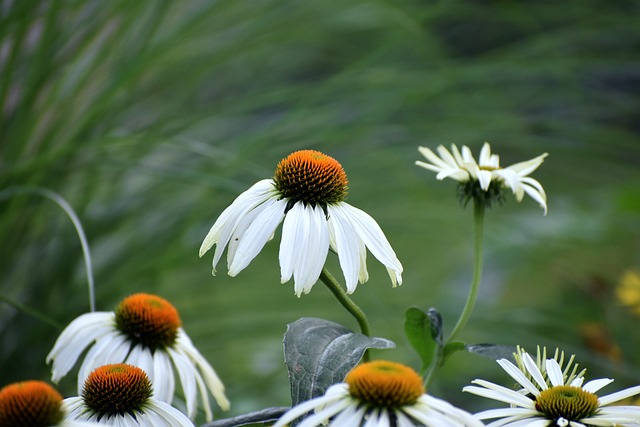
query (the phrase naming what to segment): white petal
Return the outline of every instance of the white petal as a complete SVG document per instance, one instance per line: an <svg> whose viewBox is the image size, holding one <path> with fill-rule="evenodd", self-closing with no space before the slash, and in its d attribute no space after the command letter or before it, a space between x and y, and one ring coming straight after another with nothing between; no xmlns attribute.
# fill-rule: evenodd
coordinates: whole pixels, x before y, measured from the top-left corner
<svg viewBox="0 0 640 427"><path fill-rule="evenodd" d="M297 244L302 244L300 256L294 270L295 289L302 289L303 293L308 293L317 281L324 265L328 253L329 245L329 235L327 221L324 212L321 207L317 206L313 208L307 205L304 210L305 222L308 223L308 234L305 240Z"/></svg>
<svg viewBox="0 0 640 427"><path fill-rule="evenodd" d="M294 269L297 264L301 253L300 246L300 242L303 242L309 233L308 224L303 220L302 215L304 212L304 204L301 202L296 202L287 213L284 219L279 254L279 260L281 272L281 283L287 282L293 275Z"/></svg>
<svg viewBox="0 0 640 427"><path fill-rule="evenodd" d="M238 244L229 267L228 275L235 276L249 264L262 249L284 217L284 210L287 203L286 199L280 200L271 199L263 203L264 208L261 212L250 224L242 236L238 236Z"/></svg>
<svg viewBox="0 0 640 427"><path fill-rule="evenodd" d="M491 383L487 381L477 379L471 382L480 385L483 387L469 386L463 387L463 391L467 392L491 399L527 408L533 408L534 404L532 400L515 391L499 385Z"/></svg>
<svg viewBox="0 0 640 427"><path fill-rule="evenodd" d="M517 163L506 168L515 171L518 175L522 176L526 176L534 171L542 164L544 160L548 155L548 153L544 153L536 158L521 162Z"/></svg>
<svg viewBox="0 0 640 427"><path fill-rule="evenodd" d="M488 166L490 165L491 157L491 151L489 143L485 142L482 147L480 152L478 164L481 166Z"/></svg>
<svg viewBox="0 0 640 427"><path fill-rule="evenodd" d="M332 206L328 206L329 218L328 222L330 232L334 236L335 244L335 248L338 255L341 268L344 276L348 294L352 293L356 288L361 270L361 262L363 255L360 251L361 249L365 251L364 257L366 254L366 249L348 219L341 214L339 209L336 209ZM366 266L364 271L366 272Z"/></svg>
<svg viewBox="0 0 640 427"><path fill-rule="evenodd" d="M485 191L487 191L490 185L492 176L492 172L491 171L478 169L476 171L477 178L480 184L481 188Z"/></svg>
<svg viewBox="0 0 640 427"><path fill-rule="evenodd" d="M125 360L131 348L132 344L126 336L118 332L113 332L110 336L99 339L100 342L105 341L107 345L99 352L95 354L95 357L89 358L85 357L80 367L78 375L78 393L82 388L85 380L95 369L106 364L123 363Z"/></svg>
<svg viewBox="0 0 640 427"><path fill-rule="evenodd" d="M154 395L157 400L171 404L173 400L175 389L175 378L169 355L164 351L156 351L153 358L154 364L153 369L155 373L154 386Z"/></svg>
<svg viewBox="0 0 640 427"><path fill-rule="evenodd" d="M191 341L184 331L180 327L178 334L178 343L180 347L195 363L200 370L207 387L216 400L217 404L224 410L228 410L230 405L224 393L225 389L224 385L213 368L192 343Z"/></svg>
<svg viewBox="0 0 640 427"><path fill-rule="evenodd" d="M599 397L599 402L601 406L605 406L630 397L640 394L640 385L633 387L622 390L605 396Z"/></svg>
<svg viewBox="0 0 640 427"><path fill-rule="evenodd" d="M496 362L509 374L509 375L527 390L527 391L535 396L537 396L540 392L536 386L529 380L519 368L509 361L505 359L501 359Z"/></svg>
<svg viewBox="0 0 640 427"><path fill-rule="evenodd" d="M176 427L189 426L189 427L194 425L189 418L182 413L178 410L163 402L156 401L154 400L148 404L149 408L163 420L165 420L167 427L171 427L176 426Z"/></svg>
<svg viewBox="0 0 640 427"><path fill-rule="evenodd" d="M350 205L344 202L336 206L334 214L338 211L340 216L339 220L347 220L372 254L385 266L397 272L397 284L401 284L401 274L403 270L402 266L396 255L381 229L374 219L365 212Z"/></svg>
<svg viewBox="0 0 640 427"><path fill-rule="evenodd" d="M269 179L265 179L258 182L237 197L221 214L211 228L202 243L199 252L201 258L214 244L218 244L218 249L222 250L228 242L230 236L233 231L238 220L248 211L254 208L269 198L273 191L273 180Z"/></svg>
<svg viewBox="0 0 640 427"><path fill-rule="evenodd" d="M81 353L97 339L102 336L110 334L114 329L114 312L94 312L84 314L75 319L63 330L46 359L47 364L53 360L52 369L52 381L55 382L64 377L75 364Z"/></svg>
<svg viewBox="0 0 640 427"><path fill-rule="evenodd" d="M419 147L418 149L421 154L427 158L436 168L431 170L448 169L451 165L447 164L444 160L437 156L433 151L426 147ZM438 146L438 151L440 148Z"/></svg>
<svg viewBox="0 0 640 427"><path fill-rule="evenodd" d="M524 365L529 374L531 375L538 385L540 390L547 390L548 386L542 374L535 361L531 357L528 353L524 353L522 359ZM557 364L557 362L553 359L548 359L548 364ZM536 397L539 394L537 389L535 392L531 391Z"/></svg>
<svg viewBox="0 0 640 427"><path fill-rule="evenodd" d="M197 387L195 377L195 369L189 359L183 354L171 348L167 348L168 352L177 370L181 382L187 409L187 415L191 418L195 417L197 405L196 392Z"/></svg>
<svg viewBox="0 0 640 427"><path fill-rule="evenodd" d="M550 382L554 386L559 386L564 385L564 376L562 371L558 363L553 359L547 359L545 363L546 372Z"/></svg>

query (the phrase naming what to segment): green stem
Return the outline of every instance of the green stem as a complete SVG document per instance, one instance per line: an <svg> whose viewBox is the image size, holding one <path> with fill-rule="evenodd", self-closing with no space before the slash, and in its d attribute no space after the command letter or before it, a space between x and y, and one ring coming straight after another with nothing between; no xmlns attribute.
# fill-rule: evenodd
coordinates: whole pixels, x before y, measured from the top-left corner
<svg viewBox="0 0 640 427"><path fill-rule="evenodd" d="M363 334L370 337L371 335L368 321L364 313L350 298L334 277L329 272L326 268L323 268L320 277L322 281L338 300L341 304L357 321Z"/></svg>
<svg viewBox="0 0 640 427"><path fill-rule="evenodd" d="M465 326L473 310L477 297L482 274L483 255L482 253L483 245L484 205L481 201L474 201L474 238L473 242L474 258L474 268L472 281L470 291L464 308L452 332L447 341L448 344L453 341Z"/></svg>

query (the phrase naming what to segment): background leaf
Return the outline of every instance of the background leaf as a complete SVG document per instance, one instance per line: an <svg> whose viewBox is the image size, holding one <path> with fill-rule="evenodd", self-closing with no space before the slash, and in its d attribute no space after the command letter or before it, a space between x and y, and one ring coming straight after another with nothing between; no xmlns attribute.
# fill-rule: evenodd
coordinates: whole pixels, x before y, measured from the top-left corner
<svg viewBox="0 0 640 427"><path fill-rule="evenodd" d="M431 364L438 351L438 347L442 346L442 319L438 312L434 309L430 309L426 314L423 310L416 307L410 307L405 314L405 333L409 342L418 354L422 362L421 371L423 374Z"/></svg>
<svg viewBox="0 0 640 427"><path fill-rule="evenodd" d="M371 338L361 334L352 332L344 326L323 319L311 318L303 318L288 325L284 340L284 348L285 360L288 370L291 389L292 405L322 395L330 385L343 381L347 373L358 364L366 349L370 348L383 349L395 348L395 344L388 340L380 338Z"/></svg>
<svg viewBox="0 0 640 427"><path fill-rule="evenodd" d="M494 360L502 359L504 358L509 360L515 362L514 354L517 350L516 346L507 345L485 344L475 344L471 345L467 345L466 350L472 353Z"/></svg>

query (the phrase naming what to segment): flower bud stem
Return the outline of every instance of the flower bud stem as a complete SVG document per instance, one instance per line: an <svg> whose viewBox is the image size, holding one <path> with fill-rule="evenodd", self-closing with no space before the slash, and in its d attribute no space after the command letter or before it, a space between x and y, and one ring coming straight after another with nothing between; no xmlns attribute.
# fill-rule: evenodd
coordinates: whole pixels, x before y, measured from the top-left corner
<svg viewBox="0 0 640 427"><path fill-rule="evenodd" d="M447 341L448 344L454 340L466 324L473 310L477 297L482 274L483 262L483 237L484 215L485 205L480 201L474 199L474 235L473 239L474 263L474 267L471 288L464 308L456 324Z"/></svg>

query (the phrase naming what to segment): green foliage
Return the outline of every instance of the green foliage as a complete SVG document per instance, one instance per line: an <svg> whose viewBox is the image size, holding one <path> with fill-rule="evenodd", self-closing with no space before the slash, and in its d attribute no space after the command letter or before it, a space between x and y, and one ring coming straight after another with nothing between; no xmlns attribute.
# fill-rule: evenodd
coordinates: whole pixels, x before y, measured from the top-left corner
<svg viewBox="0 0 640 427"><path fill-rule="evenodd" d="M227 278L223 267L211 278L210 259L197 259L198 245L217 216L238 194L259 179L271 177L277 162L293 150L313 147L341 161L349 176L348 202L369 212L380 224L405 267L403 287L390 290L384 270L370 261L370 281L353 295L371 318L374 333L398 342L397 358L409 357L411 346L403 342L402 318L412 301L433 301L447 320L459 314L468 281L469 210L461 210L455 200L455 188L414 167L418 145L465 144L477 148L487 139L506 165L549 151L550 155L537 176L549 195L549 215L543 219L535 203L508 201L487 214L485 279L476 311L463 336L464 341L559 346L600 368L615 366L619 387L639 382L640 351L627 326L638 320L617 306L612 291L621 272L638 264L640 207L638 135L640 15L635 1L575 0L560 2L373 0L185 2L56 0L3 2L0 12L0 191L17 185L50 188L70 203L83 223L93 256L98 310L110 310L127 294L144 291L161 294L179 308L187 332L220 374L228 389L234 412L288 403L287 381L280 345L284 325L304 315L343 320L330 296L319 288L297 300L288 285L278 284L277 245L272 242L238 278ZM63 212L44 199L23 194L0 202L0 294L63 325L89 309L81 244ZM60 330L2 302L0 322L0 385L29 378L49 379L44 359ZM444 397L455 395L477 373L453 356L436 389ZM604 338L594 342L582 333L585 323L596 323ZM73 379L59 384L65 396L76 393ZM615 345L620 355L616 361L607 351ZM439 286L415 286L426 278Z"/></svg>
<svg viewBox="0 0 640 427"><path fill-rule="evenodd" d="M284 353L290 381L292 406L323 394L329 386L343 381L347 373L357 365L367 349L371 348L380 349L386 349L395 348L395 344L388 340L380 338L371 338L358 333L354 333L344 326L323 319L311 318L302 318L288 325L284 340Z"/></svg>

